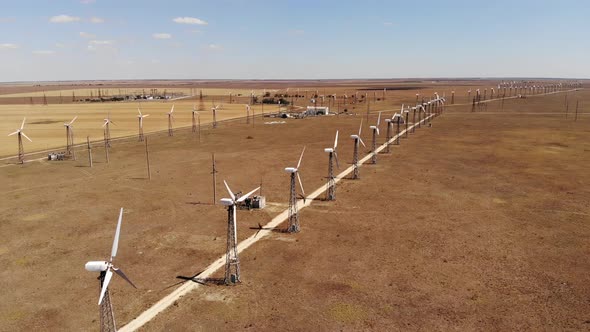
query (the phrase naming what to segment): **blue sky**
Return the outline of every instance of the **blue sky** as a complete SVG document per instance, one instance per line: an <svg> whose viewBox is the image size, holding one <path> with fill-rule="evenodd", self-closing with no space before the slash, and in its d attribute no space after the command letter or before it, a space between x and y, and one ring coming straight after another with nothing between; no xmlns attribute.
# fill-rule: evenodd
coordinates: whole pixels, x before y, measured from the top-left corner
<svg viewBox="0 0 590 332"><path fill-rule="evenodd" d="M165 1L137 0L0 0L4 3L0 15L0 81L72 80L85 79L138 79L159 78L182 79L265 79L375 78L426 77L557 77L590 78L590 44L586 36L590 30L590 1L500 0L490 1L434 0L406 1L292 1L222 0L218 1L174 0Z"/></svg>

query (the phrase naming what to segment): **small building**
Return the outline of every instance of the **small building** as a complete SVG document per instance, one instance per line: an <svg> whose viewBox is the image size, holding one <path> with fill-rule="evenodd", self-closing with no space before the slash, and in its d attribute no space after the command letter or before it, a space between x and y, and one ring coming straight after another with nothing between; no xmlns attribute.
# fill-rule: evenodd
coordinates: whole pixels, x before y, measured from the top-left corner
<svg viewBox="0 0 590 332"><path fill-rule="evenodd" d="M327 115L329 114L329 107L325 107L307 106L305 113L306 116L310 116Z"/></svg>

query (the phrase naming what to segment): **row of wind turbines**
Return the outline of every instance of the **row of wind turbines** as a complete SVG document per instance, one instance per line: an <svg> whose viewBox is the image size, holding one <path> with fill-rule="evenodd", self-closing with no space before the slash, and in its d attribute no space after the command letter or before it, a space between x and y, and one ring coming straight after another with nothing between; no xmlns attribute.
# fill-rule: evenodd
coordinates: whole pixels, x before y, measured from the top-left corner
<svg viewBox="0 0 590 332"><path fill-rule="evenodd" d="M113 310L108 288L113 274L117 274L135 288L135 284L118 268L114 266L113 261L117 253L123 214L123 207L120 211L111 252L110 259L102 261L88 261L85 266L86 270L99 273L99 299L101 331L115 331L116 327ZM225 179L224 184L229 197L220 199L221 204L227 208L227 244L226 248L224 282L227 286L241 282L240 273L240 263L238 253L238 237L237 206L243 202L260 189L260 186L243 195L234 193ZM414 112L414 129L416 125L415 120L416 111L418 114L418 124L441 112L444 105L444 99L437 96L435 100L410 108L403 105L399 113L395 112L392 117L385 120L387 124L387 153L392 138L391 133L393 125L397 124L397 139L393 144L399 144L400 126L404 124L408 133L408 120L410 112ZM300 171L305 151L305 145L295 167L287 167L283 170L290 175L290 188L287 233L296 233L300 231L300 222L298 208L299 198L305 202L306 198ZM336 177L334 171L334 164L339 169L338 154L339 129L335 134L334 142L332 146L323 150L328 154L328 173L326 189L326 200L331 201L336 199ZM362 118L358 133L350 135L354 145L353 158L353 164L354 170L352 179L359 179L359 144L366 146L361 137L362 131ZM379 127L381 123L381 113L380 111L376 123L370 126L372 133L372 163L376 163L377 149L376 145L377 137L380 133ZM296 192L298 183L301 193ZM140 113L140 120L146 116ZM263 229L260 223L259 231Z"/></svg>

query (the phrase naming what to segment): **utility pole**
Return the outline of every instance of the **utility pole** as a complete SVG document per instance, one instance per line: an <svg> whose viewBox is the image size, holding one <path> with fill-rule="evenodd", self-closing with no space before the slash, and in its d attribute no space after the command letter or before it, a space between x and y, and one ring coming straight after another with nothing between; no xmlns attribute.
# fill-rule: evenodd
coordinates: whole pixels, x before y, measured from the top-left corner
<svg viewBox="0 0 590 332"><path fill-rule="evenodd" d="M148 139L146 136L145 139L145 145L146 159L147 165L148 179L151 180L150 160L149 157L148 143Z"/></svg>
<svg viewBox="0 0 590 332"><path fill-rule="evenodd" d="M89 165L92 169L93 165L92 153L91 146L89 140L89 136L87 136L87 145L89 160Z"/></svg>
<svg viewBox="0 0 590 332"><path fill-rule="evenodd" d="M217 174L216 166L215 155L216 154L212 153L212 173L211 171L213 182L213 205L217 204L216 203L216 172Z"/></svg>

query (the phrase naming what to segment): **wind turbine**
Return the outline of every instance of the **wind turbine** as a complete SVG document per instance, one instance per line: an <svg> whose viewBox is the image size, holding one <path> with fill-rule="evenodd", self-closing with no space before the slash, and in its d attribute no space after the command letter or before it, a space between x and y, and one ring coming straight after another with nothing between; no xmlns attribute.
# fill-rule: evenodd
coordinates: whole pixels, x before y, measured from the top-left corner
<svg viewBox="0 0 590 332"><path fill-rule="evenodd" d="M247 104L246 106L247 118L247 122L245 123L249 124L250 122L250 112L251 108L249 104Z"/></svg>
<svg viewBox="0 0 590 332"><path fill-rule="evenodd" d="M77 117L76 115L69 123L64 123L64 127L66 128L66 153L68 156L72 155L73 151L74 140L73 125L74 121L78 118Z"/></svg>
<svg viewBox="0 0 590 332"><path fill-rule="evenodd" d="M168 136L173 136L173 124L174 118L173 114L174 110L174 105L173 103L171 110L167 113L168 117Z"/></svg>
<svg viewBox="0 0 590 332"><path fill-rule="evenodd" d="M32 141L23 131L26 118L27 117L24 117L22 122L20 128L15 131L15 132L8 134L8 136L17 135L18 141L18 157L19 163L24 164L24 150L22 140L22 136L23 136L28 140L32 143Z"/></svg>
<svg viewBox="0 0 590 332"><path fill-rule="evenodd" d="M370 130L371 128L373 132L372 135L372 159L371 157L372 164L376 164L377 162L377 155L376 151L377 145L377 135L379 135L379 129L381 114L381 112L379 112L378 119L376 125L372 126L370 126Z"/></svg>
<svg viewBox="0 0 590 332"><path fill-rule="evenodd" d="M405 114L405 121L404 119L405 127L405 135L406 139L408 137L408 133L409 117L409 112L411 112L407 109L403 110L402 109L402 114Z"/></svg>
<svg viewBox="0 0 590 332"><path fill-rule="evenodd" d="M138 119L138 127L139 135L138 133L139 141L143 141L144 139L143 124L143 120L144 118L149 116L149 114L142 114L142 113L139 107L138 110L139 113L137 117Z"/></svg>
<svg viewBox="0 0 590 332"><path fill-rule="evenodd" d="M124 273L113 265L113 260L116 256L117 252L121 226L123 213L123 209L121 207L111 253L110 261L90 261L85 264L85 270L92 272L99 272L100 292L98 303L100 307L100 317L101 331L116 331L116 326L112 306L110 299L108 287L114 272L134 287L137 288Z"/></svg>
<svg viewBox="0 0 590 332"><path fill-rule="evenodd" d="M396 144L399 145L400 143L400 124L404 123L405 125L405 121L403 117L403 106L404 108L403 104L400 113L395 113L392 117L392 122L396 122Z"/></svg>
<svg viewBox="0 0 590 332"><path fill-rule="evenodd" d="M199 114L197 110L195 105L193 105L192 116L192 131L194 134L197 130L197 119L195 118L199 117Z"/></svg>
<svg viewBox="0 0 590 332"><path fill-rule="evenodd" d="M387 122L387 126L386 143L387 141L386 149L386 153L390 153L390 143L389 143L392 137L391 135L391 131L393 124L399 116L397 112L393 114L392 118L385 119L386 124ZM399 134L399 122L398 120L397 134ZM396 140L399 145L399 136ZM402 105L402 111L404 106L405 105Z"/></svg>
<svg viewBox="0 0 590 332"><path fill-rule="evenodd" d="M290 173L290 192L288 220L288 227L287 231L290 233L295 233L300 231L299 217L298 213L297 200L297 196L295 178L297 177L301 190L303 199L305 202L305 194L300 176L299 171L301 165L302 159L305 150L305 146L303 149L296 167L289 167L285 168L285 172Z"/></svg>
<svg viewBox="0 0 590 332"><path fill-rule="evenodd" d="M237 228L236 205L244 201L255 192L261 188L259 187L244 195L237 196L233 193L225 180L224 183L231 198L222 198L220 201L222 205L227 206L228 216L227 243L225 273L224 283L228 285L242 281L240 279L240 270L237 246Z"/></svg>
<svg viewBox="0 0 590 332"><path fill-rule="evenodd" d="M326 200L335 200L336 195L335 194L336 184L335 184L333 168L333 161L336 160L336 165L339 169L338 159L336 150L338 142L338 132L337 130L334 142L333 148L325 148L324 151L329 154L328 177L327 191L327 195Z"/></svg>
<svg viewBox="0 0 590 332"><path fill-rule="evenodd" d="M220 105L216 105L216 106L212 108L212 112L213 120L212 126L213 128L217 128L216 111L217 113L218 108L220 108Z"/></svg>
<svg viewBox="0 0 590 332"><path fill-rule="evenodd" d="M361 121L359 128L358 135L354 134L350 136L354 141L353 162L353 166L354 166L352 179L358 179L360 178L359 171L359 160L358 156L359 144L360 142L365 148L366 146L364 143L361 138L362 124L362 118Z"/></svg>
<svg viewBox="0 0 590 332"><path fill-rule="evenodd" d="M104 119L103 118L104 122L102 126L104 129L104 135L105 143L106 147L111 147L110 141L111 137L110 132L110 126L111 122L113 124L115 123L110 120L110 113L106 116L108 117Z"/></svg>

